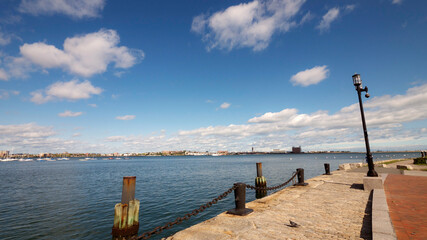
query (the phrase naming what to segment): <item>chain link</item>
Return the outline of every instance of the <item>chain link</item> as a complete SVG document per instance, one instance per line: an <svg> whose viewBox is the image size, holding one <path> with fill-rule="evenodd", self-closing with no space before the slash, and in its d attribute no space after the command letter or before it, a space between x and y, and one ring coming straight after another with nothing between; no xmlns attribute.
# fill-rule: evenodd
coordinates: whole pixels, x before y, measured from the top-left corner
<svg viewBox="0 0 427 240"><path fill-rule="evenodd" d="M195 209L190 213L186 214L182 217L178 217L174 220L176 221L169 222L162 226L159 226L150 231L146 232L145 232L141 235L137 237L131 238L132 240L149 239L152 235L159 234L165 229L169 229L175 225L182 223L184 220L188 220L189 219L193 216L195 216L202 212L206 209L217 203L218 201L223 199L237 188L237 186L235 185L229 189L222 194L215 198L211 201L199 207L199 208Z"/></svg>
<svg viewBox="0 0 427 240"><path fill-rule="evenodd" d="M270 191L271 190L275 190L281 188L289 183L297 176L298 172L297 170L296 172L294 172L291 178L285 182L279 185L272 187L258 187L251 185L246 185L246 188L256 190L266 190Z"/></svg>

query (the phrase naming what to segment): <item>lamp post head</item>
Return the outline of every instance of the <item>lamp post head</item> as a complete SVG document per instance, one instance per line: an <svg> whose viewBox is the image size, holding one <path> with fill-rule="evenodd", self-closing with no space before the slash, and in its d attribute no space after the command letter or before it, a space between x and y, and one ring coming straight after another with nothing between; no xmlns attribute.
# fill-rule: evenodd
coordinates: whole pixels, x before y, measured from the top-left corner
<svg viewBox="0 0 427 240"><path fill-rule="evenodd" d="M362 82L360 75L361 74L357 74L357 73L352 76L354 86L361 86Z"/></svg>

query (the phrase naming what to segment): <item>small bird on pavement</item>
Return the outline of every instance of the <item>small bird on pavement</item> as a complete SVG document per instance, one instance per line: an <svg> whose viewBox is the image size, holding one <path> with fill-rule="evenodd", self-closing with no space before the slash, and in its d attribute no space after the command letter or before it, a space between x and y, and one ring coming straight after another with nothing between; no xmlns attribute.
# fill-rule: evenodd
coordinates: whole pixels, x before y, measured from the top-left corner
<svg viewBox="0 0 427 240"><path fill-rule="evenodd" d="M290 224L287 226L292 227L299 227L299 223L298 225L297 223L290 220L289 219Z"/></svg>

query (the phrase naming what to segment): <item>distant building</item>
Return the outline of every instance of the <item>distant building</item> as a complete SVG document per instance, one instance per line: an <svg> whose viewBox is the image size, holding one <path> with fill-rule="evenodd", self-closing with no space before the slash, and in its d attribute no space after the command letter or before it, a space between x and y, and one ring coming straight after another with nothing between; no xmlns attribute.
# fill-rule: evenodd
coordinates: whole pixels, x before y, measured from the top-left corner
<svg viewBox="0 0 427 240"><path fill-rule="evenodd" d="M297 154L303 152L301 150L301 146L297 147L292 147L292 152L290 153L294 153Z"/></svg>
<svg viewBox="0 0 427 240"><path fill-rule="evenodd" d="M0 158L7 158L9 155L9 151L0 151Z"/></svg>

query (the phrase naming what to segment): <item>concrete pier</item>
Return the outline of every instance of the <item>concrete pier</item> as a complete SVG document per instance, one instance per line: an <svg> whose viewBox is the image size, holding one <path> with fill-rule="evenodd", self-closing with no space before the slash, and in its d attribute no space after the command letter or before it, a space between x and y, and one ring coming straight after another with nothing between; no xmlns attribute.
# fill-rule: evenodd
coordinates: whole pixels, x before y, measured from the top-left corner
<svg viewBox="0 0 427 240"><path fill-rule="evenodd" d="M199 239L252 239L256 240L265 239L371 239L371 200L370 191L363 191L363 178L367 173L342 171L336 171L331 175L322 175L308 180L308 186L298 186L286 188L270 196L247 203L247 207L255 210L252 214L242 217L223 213L211 219L181 231L168 238L170 240ZM293 227L290 220L299 226Z"/></svg>
<svg viewBox="0 0 427 240"><path fill-rule="evenodd" d="M381 175L384 189L364 190L363 180L367 172L367 167L362 163L342 164L339 171L335 171L330 175L323 175L307 180L308 186L292 186L264 198L247 203L245 206L255 211L246 217L235 216L222 213L211 219L181 231L167 238L168 240L239 239L251 240L268 239L368 239L427 239L427 223L425 203L427 199L427 167L423 165L414 165L410 159L390 160L375 162L377 172ZM402 164L413 170L397 169Z"/></svg>

